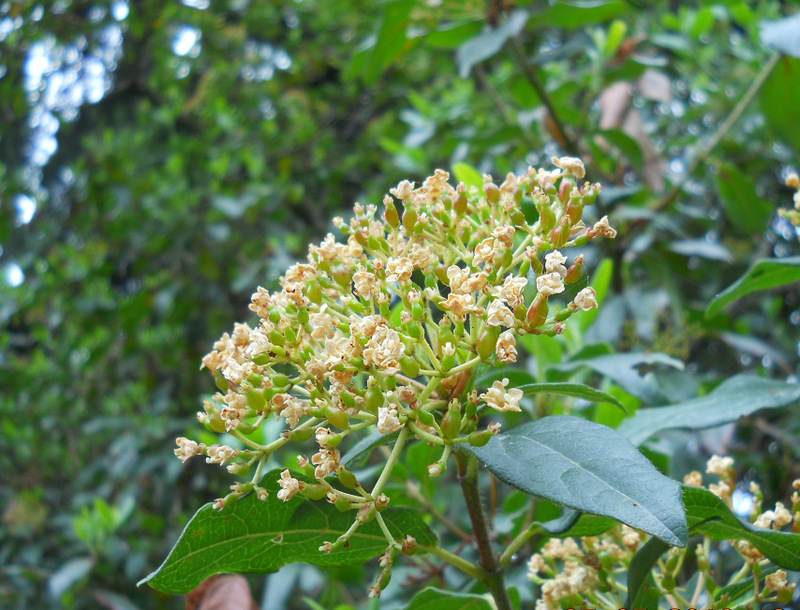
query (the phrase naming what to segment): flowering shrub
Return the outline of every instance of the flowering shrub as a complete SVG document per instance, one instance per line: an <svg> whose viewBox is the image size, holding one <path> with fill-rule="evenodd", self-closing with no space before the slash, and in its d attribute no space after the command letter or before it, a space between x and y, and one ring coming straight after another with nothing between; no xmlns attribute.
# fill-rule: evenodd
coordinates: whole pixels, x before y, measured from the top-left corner
<svg viewBox="0 0 800 610"><path fill-rule="evenodd" d="M650 588L618 578L638 561L637 548L657 548L656 560L670 545L686 546L690 528L707 536L699 556L703 579L711 575L702 562L718 533L689 508L709 502L663 475L618 431L569 414L509 420L513 413L532 414L523 397L543 392L622 406L615 397L578 383L534 383L515 387L501 367L518 362L521 336L563 334L573 314L598 308L597 292L584 281L584 254L572 252L596 239L616 237L606 217L584 225L583 210L594 203L602 187L583 181L586 172L579 158L553 158L555 169L508 175L499 186L485 175L482 186L449 185L449 174L439 169L418 188L404 180L384 198L383 207L355 205L351 220L334 220L346 239L338 243L332 234L309 248L308 261L292 266L281 279L281 290L271 293L259 286L249 308L259 316L258 325L236 324L202 361L220 388L197 416L208 432L223 435L225 444L178 438L175 454L184 462L198 455L240 477L227 494L197 513L165 564L145 580L167 592L185 592L212 574L224 571L269 572L295 560L326 566L354 565L378 556L379 573L368 594L377 598L389 583L398 554L429 553L453 565L487 589L498 609L514 606L503 575L520 550L537 534L584 537L552 538L530 561L531 578L542 586L537 608L557 608L589 601L599 607L620 607L626 589L633 603L639 591L662 592L673 605L677 598L675 560L687 551L673 551ZM435 450L420 472L424 480L440 478L454 462L473 532L476 561L466 559L439 540L408 493L421 483L409 481L404 457L414 443L425 443ZM568 508L556 522L526 524L499 554L495 552L491 524L482 504L478 475L481 462L501 480L529 494L555 501ZM764 550L757 535L739 547L756 582L762 556L781 562L782 555ZM781 599L789 585L779 588L775 571L767 585L780 597L756 595L755 600ZM263 429L271 418L279 420L284 431L276 438L266 438ZM710 504L716 519L736 519L726 505ZM731 482L724 478L713 492L729 500ZM603 516L587 526L580 512ZM277 450L291 442L293 460ZM427 597L456 595L428 589ZM383 452L381 461L368 460L372 452ZM771 521L785 524L784 510ZM405 493L395 484L398 479L407 482Z"/></svg>

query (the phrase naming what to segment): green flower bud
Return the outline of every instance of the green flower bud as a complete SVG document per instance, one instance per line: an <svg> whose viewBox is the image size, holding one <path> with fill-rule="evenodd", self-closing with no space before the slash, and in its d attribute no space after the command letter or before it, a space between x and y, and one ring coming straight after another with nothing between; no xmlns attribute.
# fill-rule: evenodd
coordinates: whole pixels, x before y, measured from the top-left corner
<svg viewBox="0 0 800 610"><path fill-rule="evenodd" d="M442 433L443 437L450 440L455 439L459 435L461 427L461 416L460 405L457 400L453 400L450 404L448 410L443 417L441 425Z"/></svg>
<svg viewBox="0 0 800 610"><path fill-rule="evenodd" d="M341 484L345 487L350 489L354 489L358 486L358 482L355 476L349 471L343 467L336 473Z"/></svg>
<svg viewBox="0 0 800 610"><path fill-rule="evenodd" d="M500 197L500 190L498 186L493 183L489 182L484 184L484 191L486 195L488 202L492 204L498 204Z"/></svg>
<svg viewBox="0 0 800 610"><path fill-rule="evenodd" d="M419 421L424 424L428 426L432 426L435 421L433 414L423 409L420 409L416 411Z"/></svg>
<svg viewBox="0 0 800 610"><path fill-rule="evenodd" d="M326 489L320 485L307 484L300 490L299 494L312 500L320 500L326 497L327 493Z"/></svg>
<svg viewBox="0 0 800 610"><path fill-rule="evenodd" d="M472 432L468 437L468 440L471 445L478 447L482 447L486 445L491 439L495 435L488 429L484 429L484 430Z"/></svg>
<svg viewBox="0 0 800 610"><path fill-rule="evenodd" d="M345 411L341 409L326 405L323 409L325 417L334 427L344 430L349 428L349 417Z"/></svg>
<svg viewBox="0 0 800 610"><path fill-rule="evenodd" d="M314 430L311 428L302 428L300 429L292 430L289 434L289 439L293 441L302 442L306 441L311 438L314 434Z"/></svg>
<svg viewBox="0 0 800 610"><path fill-rule="evenodd" d="M366 411L374 415L378 415L378 409L384 405L384 396L382 391L377 387L373 387L368 390L365 398L364 407Z"/></svg>
<svg viewBox="0 0 800 610"><path fill-rule="evenodd" d="M249 406L256 411L260 411L264 409L266 402L263 391L259 390L255 388L252 388L246 391L246 396Z"/></svg>
<svg viewBox="0 0 800 610"><path fill-rule="evenodd" d="M417 218L417 212L409 205L405 207L402 219L403 225L409 235L413 233L416 224Z"/></svg>
<svg viewBox="0 0 800 610"><path fill-rule="evenodd" d="M306 308L303 308L299 309L297 317L298 317L298 321L302 324L304 324L308 323L309 319L309 314L307 309Z"/></svg>
<svg viewBox="0 0 800 610"><path fill-rule="evenodd" d="M335 508L341 512L345 512L351 509L351 505L350 501L345 498L339 497L334 504Z"/></svg>
<svg viewBox="0 0 800 610"><path fill-rule="evenodd" d="M415 378L419 375L420 367L419 363L413 357L409 356L404 356L400 361L401 372L402 371L404 375L411 378Z"/></svg>
<svg viewBox="0 0 800 610"><path fill-rule="evenodd" d="M394 228L398 228L400 223L399 215L395 206L392 200L387 197L384 202L385 207L384 218L388 224Z"/></svg>

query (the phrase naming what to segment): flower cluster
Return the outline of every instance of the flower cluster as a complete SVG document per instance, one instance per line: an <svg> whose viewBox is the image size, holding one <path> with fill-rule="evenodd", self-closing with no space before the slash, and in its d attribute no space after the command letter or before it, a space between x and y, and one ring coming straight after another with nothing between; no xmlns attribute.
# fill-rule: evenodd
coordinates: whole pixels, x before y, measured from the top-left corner
<svg viewBox="0 0 800 610"><path fill-rule="evenodd" d="M621 524L598 536L579 538L551 538L528 562L529 578L540 587L535 610L554 610L562 608L587 607L610 609L619 608L626 592L624 581L636 553L649 539L649 535ZM719 554L711 550L711 538L706 538L692 550L672 547L654 569L654 582L671 607L696 607L712 605L705 596L718 590L710 557ZM782 570L767 570L769 562L757 549L746 541L740 541L734 546L745 565L735 578L741 580L751 572L761 586L749 587L758 606L774 601L787 602L793 598L795 584L788 582L786 572ZM749 490L753 500L750 521L757 527L778 530L790 524L796 533L800 527L800 480L793 481L792 510L787 509L782 502L777 502L774 509L762 511L763 496L757 484L750 483ZM708 489L733 509L732 492L736 487L734 462L733 458L714 455L707 462L706 473L719 477L719 482L709 484ZM687 556L694 554L698 575L689 579L692 587L688 590L677 582L687 574ZM703 474L694 470L683 478L685 485L703 487ZM690 599L682 597L687 593L694 596ZM736 607L747 605L745 600Z"/></svg>
<svg viewBox="0 0 800 610"><path fill-rule="evenodd" d="M791 224L795 227L800 227L800 177L797 173L792 173L786 178L785 185L796 190L795 194L793 196L793 209L789 210L780 209L779 212L780 215L788 219Z"/></svg>
<svg viewBox="0 0 800 610"><path fill-rule="evenodd" d="M556 169L508 175L499 186L487 174L481 187L449 184L449 174L439 169L420 186L404 180L384 198L382 215L377 206L356 204L349 222L337 217L333 222L346 238L340 242L330 234L318 245L310 246L307 260L290 267L280 281L281 289L272 293L259 286L249 307L259 318L257 325L236 324L231 334L225 334L203 360L220 390L197 416L209 430L239 438L244 448L200 445L181 437L175 452L182 461L200 454L240 475L256 465L252 483L217 501L219 507L237 499L243 489L267 496L258 485L261 468L272 453L288 441L316 440L313 456L298 458L298 467L313 483L304 484L286 470L281 477L280 499L287 501L299 494L369 514L379 510L386 478L382 475L372 490L366 491L342 463L339 444L355 431L374 428L384 435L399 434L385 468L391 469L405 441L416 438L442 447L442 456L427 469L433 477L444 471L452 445L463 442L482 445L501 430L497 423L478 431L478 410L484 405L499 412L520 410L521 391L507 388L507 379L481 393L474 383L476 367L517 362L517 337L526 334L560 335L572 313L598 307L595 291L589 286L577 291L567 289L583 278L584 255L569 258L561 249L616 236L605 217L589 227L582 220L584 207L595 202L601 186L580 181L586 173L579 158L553 158ZM280 439L263 446L249 437L268 417L283 418L286 429ZM351 494L331 485L335 478Z"/></svg>

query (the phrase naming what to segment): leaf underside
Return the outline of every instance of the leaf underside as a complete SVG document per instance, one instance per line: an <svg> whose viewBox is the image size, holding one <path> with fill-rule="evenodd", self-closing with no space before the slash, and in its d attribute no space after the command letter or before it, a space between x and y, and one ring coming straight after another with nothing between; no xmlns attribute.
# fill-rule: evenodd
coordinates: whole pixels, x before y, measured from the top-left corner
<svg viewBox="0 0 800 610"><path fill-rule="evenodd" d="M484 447L465 447L466 451L473 453L501 480L525 492L546 498L581 511L610 517L651 534L671 544L686 545L687 529L679 484L663 475L626 439L610 428L572 416L558 415L527 423L494 438Z"/></svg>

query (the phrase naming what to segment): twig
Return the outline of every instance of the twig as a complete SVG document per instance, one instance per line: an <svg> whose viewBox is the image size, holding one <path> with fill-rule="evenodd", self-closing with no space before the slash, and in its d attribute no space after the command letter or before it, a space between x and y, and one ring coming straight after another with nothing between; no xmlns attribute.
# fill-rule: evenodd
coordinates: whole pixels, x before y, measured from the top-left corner
<svg viewBox="0 0 800 610"><path fill-rule="evenodd" d="M694 172L708 157L727 134L755 97L776 66L781 57L781 53L775 53L764 66L745 94L739 101L726 119L720 126L713 138L699 151L689 168L669 191L650 208L651 211L658 211L674 200L680 193L684 184Z"/></svg>

